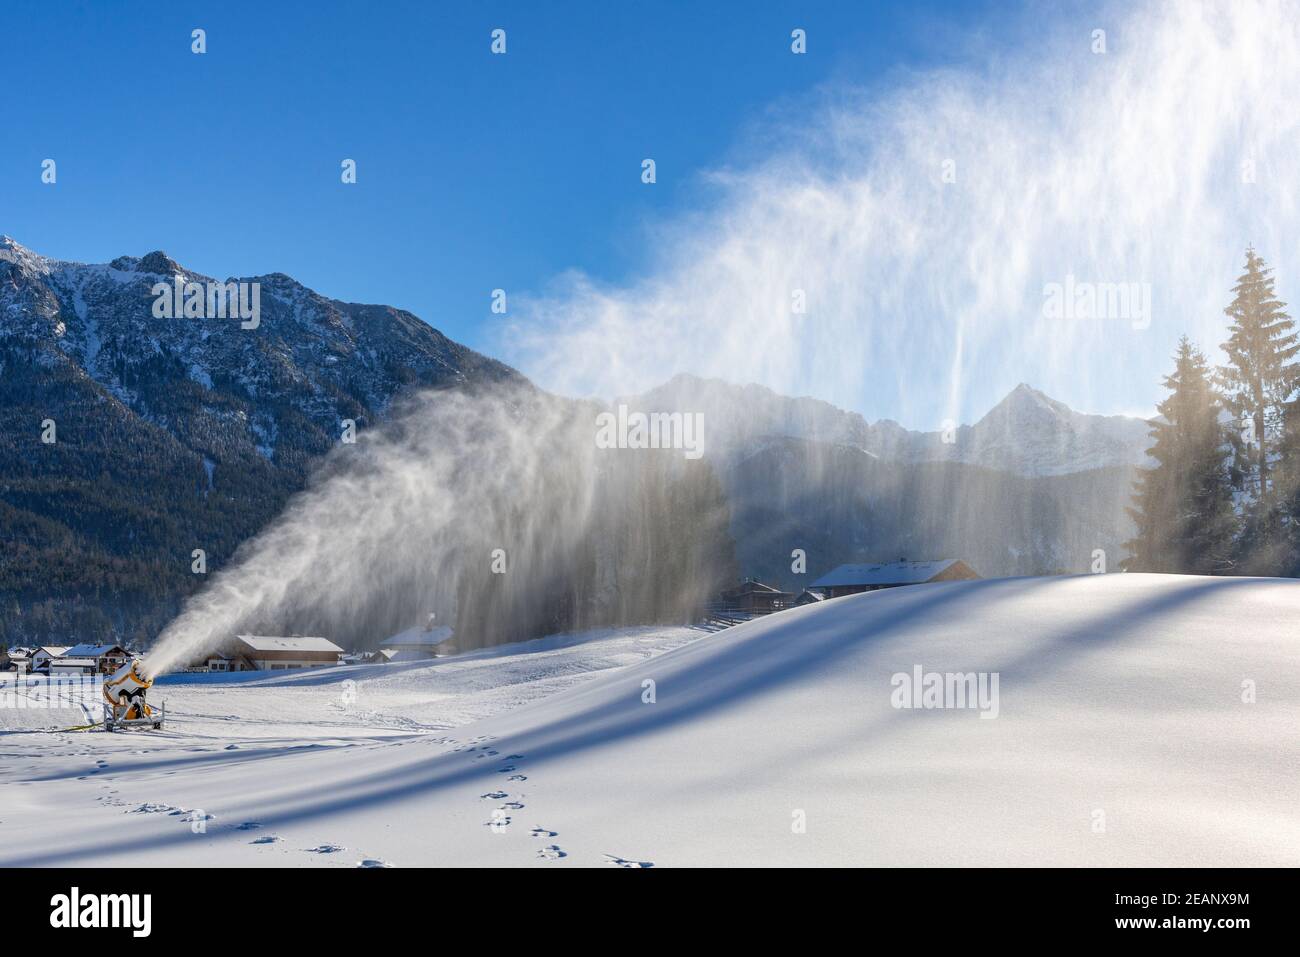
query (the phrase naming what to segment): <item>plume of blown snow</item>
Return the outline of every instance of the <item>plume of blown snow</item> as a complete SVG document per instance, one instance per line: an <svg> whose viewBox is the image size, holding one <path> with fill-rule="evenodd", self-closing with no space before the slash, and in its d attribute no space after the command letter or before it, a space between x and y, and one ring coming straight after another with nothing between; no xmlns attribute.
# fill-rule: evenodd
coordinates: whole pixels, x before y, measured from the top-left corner
<svg viewBox="0 0 1300 957"><path fill-rule="evenodd" d="M484 565L497 544L519 553L567 552L586 530L590 492L589 467L594 448L589 429L584 444L571 431L586 419L575 418L573 407L524 387L504 386L475 396L453 390L416 394L382 427L358 433L356 444L338 447L308 489L293 498L283 514L237 553L233 562L188 603L163 632L145 662L150 673L159 674L187 665L242 631L253 629L278 634L327 622L333 634L363 630L381 638L425 619L429 611L453 608L467 544L483 545L474 558ZM574 479L564 498L564 522L546 514L524 522L514 520L559 450L563 449ZM511 542L483 543L476 529L510 527Z"/></svg>
<svg viewBox="0 0 1300 957"><path fill-rule="evenodd" d="M654 266L638 280L615 286L576 272L520 310L507 338L507 356L542 386L578 395L626 394L655 386L676 372L760 383L787 394L809 395L928 431L981 414L1018 382L1027 381L1075 407L1100 412L1152 407L1177 337L1186 332L1212 351L1224 336L1222 311L1250 242L1288 283L1297 282L1300 121L1300 6L1293 2L1200 3L1181 0L1070 17L1015 54L975 66L921 74L883 97L839 89L809 101L762 141L782 143L779 153L711 176L715 199L709 211L655 229L645 238ZM1090 283L1135 283L1150 287L1151 307L1146 318L1047 319L1045 286L1068 278ZM1105 52L1095 52L1094 30L1105 30ZM792 308L796 290L806 296L806 313Z"/></svg>
<svg viewBox="0 0 1300 957"><path fill-rule="evenodd" d="M1300 6L1293 0L1251 0L1218 4L1180 0L1069 18L1011 56L914 76L883 96L835 89L770 135L780 150L710 176L715 198L703 211L657 228L647 239L656 254L640 279L616 285L574 273L518 311L503 351L543 387L574 395L621 396L651 388L679 372L761 383L786 394L807 394L932 431L981 411L1020 381L1029 381L1077 408L1104 411L1153 402L1177 336L1186 332L1211 351L1223 333L1222 309L1246 243L1253 243L1283 278L1297 276L1300 106ZM415 399L414 411L335 454L326 471L167 627L148 663L153 672L167 671L252 622L297 622L316 614L387 628L379 608L443 604L456 587L457 552L476 516L516 523L553 555L577 547L589 530L589 488L579 479L568 496L562 529L532 492L534 478L557 455L586 475L591 433L574 434L545 406L519 418L519 400L443 394ZM1126 319L1051 319L1044 313L1045 286L1072 277L1084 283L1137 283L1150 288L1150 314ZM1105 53L1094 52L1097 29L1105 29ZM795 293L806 296L806 312L793 309Z"/></svg>

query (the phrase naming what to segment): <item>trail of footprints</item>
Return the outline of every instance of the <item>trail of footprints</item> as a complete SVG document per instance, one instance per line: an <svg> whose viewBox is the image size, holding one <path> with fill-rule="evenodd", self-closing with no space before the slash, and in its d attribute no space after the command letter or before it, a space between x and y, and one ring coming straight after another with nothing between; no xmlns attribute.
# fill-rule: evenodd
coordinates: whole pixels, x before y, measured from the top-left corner
<svg viewBox="0 0 1300 957"><path fill-rule="evenodd" d="M507 800L512 795L503 789L494 789L480 795L480 799L501 802L484 826L496 828L509 827L512 822L511 812L523 811L525 804L519 800ZM181 818L189 825L198 819L191 809L159 803L145 803L127 809L126 813L141 814L161 814ZM506 775L505 782L520 783L528 780L527 774L520 773L520 764L526 757L522 754L511 754L502 758L496 773ZM468 748L456 747L451 750L472 755L475 761L500 757L499 751L484 745L492 738L480 737ZM548 843L536 850L536 858L547 860L560 860L569 856L558 844ZM632 860L606 853L607 863L623 868L651 868L654 862ZM305 853L327 856L347 850L343 845L326 843L300 850ZM108 793L95 799L107 804L125 807L127 803L117 798L118 791L106 784L102 786ZM547 841L559 836L557 831L538 825L531 828L530 837ZM394 866L383 859L362 857L354 866L368 868L386 868ZM256 835L248 844L258 846L274 845L283 841L277 834ZM246 821L229 827L234 831L250 832L260 830L264 825L258 821ZM91 775L107 771L109 763L100 759ZM214 815L203 813L201 820L205 822L216 820Z"/></svg>
<svg viewBox="0 0 1300 957"><path fill-rule="evenodd" d="M128 809L125 813L140 814L161 814L172 817L181 817L188 826L199 820L206 822L216 820L215 815L203 813L200 818L195 810L159 803L144 803ZM300 849L302 853L321 855L331 855L347 850L343 844L323 843L312 847ZM255 836L246 843L253 846L267 846L283 843L283 838L276 834L269 833ZM258 821L251 820L228 826L230 830L246 833L260 831L264 825ZM354 865L360 867L393 867L390 863L377 858L363 858ZM100 797L107 803L125 806L125 802Z"/></svg>
<svg viewBox="0 0 1300 957"><path fill-rule="evenodd" d="M512 824L511 812L523 810L525 806L520 800L506 800L512 796L507 790L494 789L480 795L479 799L500 802L484 826L500 830ZM527 775L518 772L525 758L524 754L510 754L501 759L501 766L496 769L496 773L506 775L506 781L521 783L527 780ZM468 748L456 747L453 751L473 755L473 761L499 757L499 751L488 746L483 742L491 741L491 737L479 737ZM551 843L541 846L536 853L537 858L547 860L558 860L569 856L558 844ZM654 862L629 860L612 854L605 854L607 862L620 868L652 868ZM530 834L532 838L546 840L558 837L558 832L539 825L532 827Z"/></svg>
<svg viewBox="0 0 1300 957"><path fill-rule="evenodd" d="M203 828L195 833L207 833L207 823L217 820L215 815L194 809L158 802L147 802L133 805L119 797L119 790L107 782L99 786L105 792L95 797L96 801L108 806L121 807L128 814L155 814L179 818L184 824L192 829L196 823L202 822ZM347 850L345 846L332 843L323 843L316 846L300 849L302 853L321 855L332 855ZM247 843L254 846L265 846L279 844L284 840L278 835L269 833L255 836ZM227 825L230 831L251 832L262 830L262 822L250 820L234 825ZM102 757L95 761L95 769L77 779L84 780L110 770L110 763ZM356 863L355 867L393 867L389 862L376 858L363 857ZM239 746L232 744L224 750L236 750ZM88 758L93 752L89 750L81 753ZM148 751L136 751L135 754L146 754ZM202 748L188 750L211 750Z"/></svg>
<svg viewBox="0 0 1300 957"><path fill-rule="evenodd" d="M100 786L105 792L94 799L108 806L122 807L127 814L155 814L179 818L188 827L193 828L196 823L202 822L202 829L194 833L207 834L207 823L217 820L215 815L194 809L157 802L145 802L134 806L118 797L119 790L106 783ZM345 846L332 843L323 843L312 847L300 849L302 853L321 855L331 855L347 850ZM247 843L254 846L264 846L280 844L283 840L278 834L269 833L254 836ZM224 826L232 831L253 832L261 830L264 826L261 821L249 820L238 824ZM370 868L375 867L386 868L394 866L383 859L364 857L356 863L356 867ZM97 774L110 768L108 762L101 759L96 762L96 769L91 774ZM84 780L88 775L78 778Z"/></svg>
<svg viewBox="0 0 1300 957"><path fill-rule="evenodd" d="M179 817L190 827L197 821L207 822L216 820L215 815L186 808L160 803L150 802L127 808L125 813L136 814L160 814L172 817ZM299 849L304 853L320 855L331 855L347 850L345 846L332 843L325 843L312 847ZM246 843L255 846L266 846L282 843L283 839L278 835L269 833L255 836ZM228 826L231 831L246 832L260 831L264 825L258 821L251 820ZM360 867L393 867L390 863L378 858L363 858L354 865ZM96 799L108 804L126 807L126 803L110 796L118 794L116 790L110 790L108 796L102 796Z"/></svg>
<svg viewBox="0 0 1300 957"><path fill-rule="evenodd" d="M511 812L516 812L524 809L525 805L521 800L506 800L512 796L506 790L495 789L480 795L481 800L501 802L492 813L491 819L485 822L485 826L498 830L512 825ZM501 766L496 769L496 773L507 775L506 782L522 783L527 780L527 775L519 773L519 762L523 761L525 756L521 754L510 754L501 759ZM454 753L463 751L468 755L473 755L473 761L500 757L499 751L481 743L491 738L481 738L468 748L453 748ZM537 857L546 860L557 860L567 857L567 853L558 844L547 844L537 850ZM533 826L530 837L546 839L557 837L558 832L539 826Z"/></svg>

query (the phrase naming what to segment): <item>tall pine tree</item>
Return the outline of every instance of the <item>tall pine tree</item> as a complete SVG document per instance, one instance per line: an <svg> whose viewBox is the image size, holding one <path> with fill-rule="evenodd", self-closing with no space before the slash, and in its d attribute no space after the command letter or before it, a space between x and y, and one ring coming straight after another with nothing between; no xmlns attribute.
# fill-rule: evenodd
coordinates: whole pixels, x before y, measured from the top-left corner
<svg viewBox="0 0 1300 957"><path fill-rule="evenodd" d="M1237 469L1248 497L1239 547L1244 571L1267 574L1283 573L1288 549L1284 506L1287 464L1283 460L1286 411L1300 381L1300 365L1295 361L1300 345L1284 303L1276 298L1272 273L1252 248L1247 249L1245 270L1233 290L1234 299L1224 312L1232 321L1229 340L1223 345L1229 363L1219 370L1226 404L1239 426L1234 435Z"/></svg>
<svg viewBox="0 0 1300 957"><path fill-rule="evenodd" d="M1225 573L1232 569L1236 520L1229 464L1230 441L1220 420L1222 406L1204 356L1183 336L1175 354L1175 369L1163 382L1171 394L1157 406L1162 418L1155 420L1150 434L1155 441L1148 453L1158 462L1154 468L1140 470L1135 486L1134 507L1128 509L1136 524L1136 536L1125 545L1131 555L1121 565L1127 571L1206 574Z"/></svg>

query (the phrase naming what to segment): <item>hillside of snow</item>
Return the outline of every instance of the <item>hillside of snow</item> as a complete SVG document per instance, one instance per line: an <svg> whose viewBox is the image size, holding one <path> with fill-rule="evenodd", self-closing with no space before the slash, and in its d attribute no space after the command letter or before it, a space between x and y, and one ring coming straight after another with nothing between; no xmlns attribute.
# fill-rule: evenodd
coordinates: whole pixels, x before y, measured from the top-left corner
<svg viewBox="0 0 1300 957"><path fill-rule="evenodd" d="M1300 718L1300 581L1129 574L924 585L835 599L711 634L679 629L612 634L531 651L522 647L357 678L362 669L206 686L178 681L158 688L175 718L163 733L0 734L0 864L357 865L681 866L686 865L1300 865L1300 749L1295 744ZM997 676L995 708L899 708L896 677L916 671ZM524 683L532 658L556 681L548 688ZM356 701L342 703L350 679Z"/></svg>

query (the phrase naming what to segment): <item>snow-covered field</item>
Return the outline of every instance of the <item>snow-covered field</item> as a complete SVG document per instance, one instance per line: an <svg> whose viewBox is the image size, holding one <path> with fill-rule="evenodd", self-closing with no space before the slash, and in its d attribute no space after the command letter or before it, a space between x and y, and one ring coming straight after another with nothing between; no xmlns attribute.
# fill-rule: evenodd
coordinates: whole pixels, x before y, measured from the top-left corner
<svg viewBox="0 0 1300 957"><path fill-rule="evenodd" d="M8 731L0 734L0 865L117 864L352 866L356 864L602 866L883 864L1300 865L1300 581L1112 575L923 585L823 602L714 634L686 628L640 629L546 640L428 664L345 668L248 680L164 680L150 696L169 705L166 731L129 733ZM997 708L898 708L893 676L921 671L997 675ZM36 712L0 711L0 728L29 728ZM43 712L49 725L81 724L80 712Z"/></svg>

